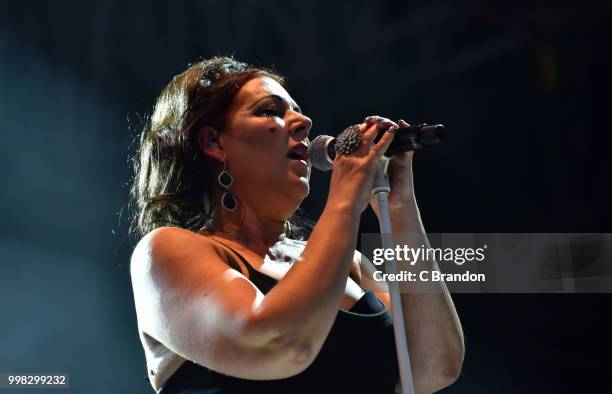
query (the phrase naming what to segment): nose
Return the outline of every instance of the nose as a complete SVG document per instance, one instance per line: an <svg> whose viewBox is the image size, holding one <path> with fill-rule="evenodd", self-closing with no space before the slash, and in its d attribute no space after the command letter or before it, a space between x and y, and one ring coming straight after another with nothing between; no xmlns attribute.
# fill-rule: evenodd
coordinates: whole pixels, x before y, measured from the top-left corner
<svg viewBox="0 0 612 394"><path fill-rule="evenodd" d="M297 140L302 141L308 138L312 125L312 120L307 116L299 112L295 112L295 119L292 123L290 130L291 136Z"/></svg>

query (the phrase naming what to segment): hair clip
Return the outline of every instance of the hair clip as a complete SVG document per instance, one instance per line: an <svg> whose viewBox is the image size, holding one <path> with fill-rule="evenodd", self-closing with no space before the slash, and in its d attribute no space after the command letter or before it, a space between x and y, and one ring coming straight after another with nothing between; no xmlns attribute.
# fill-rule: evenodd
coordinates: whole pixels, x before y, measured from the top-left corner
<svg viewBox="0 0 612 394"><path fill-rule="evenodd" d="M207 88L211 86L214 81L219 81L217 80L221 79L221 75L218 71L212 70L208 70L199 78L198 82L202 87Z"/></svg>
<svg viewBox="0 0 612 394"><path fill-rule="evenodd" d="M229 74L242 71L243 69L233 64L225 64L221 66L224 73L225 74Z"/></svg>
<svg viewBox="0 0 612 394"><path fill-rule="evenodd" d="M206 88L210 87L211 83L211 82L208 78L202 77L198 80L199 85L204 88Z"/></svg>

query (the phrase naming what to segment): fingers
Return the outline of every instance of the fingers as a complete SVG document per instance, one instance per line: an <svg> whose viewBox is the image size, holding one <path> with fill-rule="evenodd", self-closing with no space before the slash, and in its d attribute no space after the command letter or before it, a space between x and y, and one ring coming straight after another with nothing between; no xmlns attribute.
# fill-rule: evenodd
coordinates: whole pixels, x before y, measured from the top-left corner
<svg viewBox="0 0 612 394"><path fill-rule="evenodd" d="M363 145L367 145L368 151L369 149L373 143L378 133L379 129L378 130L378 125L374 123L363 123L359 126L363 125L362 133L362 137Z"/></svg>
<svg viewBox="0 0 612 394"><path fill-rule="evenodd" d="M385 153L392 141L395 136L395 131L398 126L390 126L382 135L380 139L372 148L372 153L375 159L380 159L384 153Z"/></svg>
<svg viewBox="0 0 612 394"><path fill-rule="evenodd" d="M409 124L405 121L403 119L399 119L397 123L398 123L399 126L403 128L404 127L408 127L411 125Z"/></svg>
<svg viewBox="0 0 612 394"><path fill-rule="evenodd" d="M400 119L396 122L394 122L390 119L378 116L369 116L364 119L365 124L371 124L375 123L377 124L382 128L389 127L389 125L394 125L399 128L408 127L410 127L410 124L405 121L406 120Z"/></svg>
<svg viewBox="0 0 612 394"><path fill-rule="evenodd" d="M397 128L398 124L387 118L382 117L378 116L369 116L364 119L364 122L367 127L367 133L364 134L364 141L367 141L369 143L377 143L383 135L383 132L387 130L392 127Z"/></svg>
<svg viewBox="0 0 612 394"><path fill-rule="evenodd" d="M377 138L373 141L377 143L381 136L382 138L382 133L392 127L398 128L398 124L387 118L382 117L378 116L367 116L364 121L367 124L373 124L377 126L379 132Z"/></svg>
<svg viewBox="0 0 612 394"><path fill-rule="evenodd" d="M378 124L380 129L382 130L386 130L388 128L392 126L398 127L398 124L387 118L382 117L378 116L369 116L364 119L365 124L374 124L372 123Z"/></svg>

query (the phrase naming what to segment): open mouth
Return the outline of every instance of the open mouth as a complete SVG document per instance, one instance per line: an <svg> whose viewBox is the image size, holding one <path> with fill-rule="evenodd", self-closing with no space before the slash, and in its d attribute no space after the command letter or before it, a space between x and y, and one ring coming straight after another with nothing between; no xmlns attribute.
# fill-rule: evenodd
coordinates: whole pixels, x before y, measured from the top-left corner
<svg viewBox="0 0 612 394"><path fill-rule="evenodd" d="M302 143L298 143L290 149L287 155L290 159L295 160L302 160L308 162L308 147L306 144Z"/></svg>

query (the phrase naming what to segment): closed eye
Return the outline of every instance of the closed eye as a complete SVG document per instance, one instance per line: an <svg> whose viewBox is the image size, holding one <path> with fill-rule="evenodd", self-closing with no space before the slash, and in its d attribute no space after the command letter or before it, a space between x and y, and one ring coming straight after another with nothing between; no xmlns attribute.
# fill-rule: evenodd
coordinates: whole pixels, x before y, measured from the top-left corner
<svg viewBox="0 0 612 394"><path fill-rule="evenodd" d="M277 109L275 108L266 108L258 110L255 114L258 116L262 116L263 115L271 117L282 117L283 113Z"/></svg>

